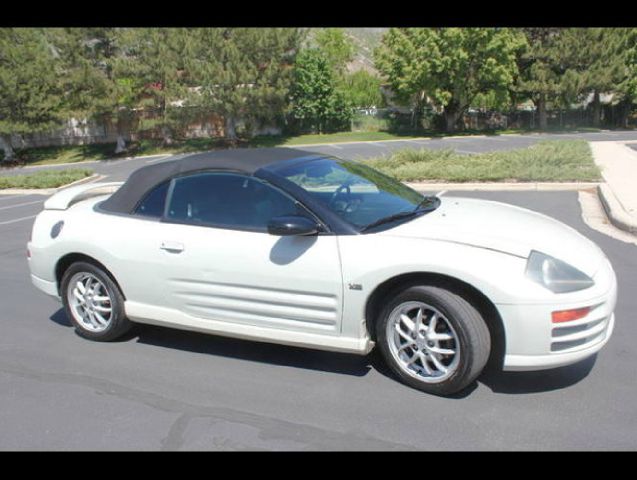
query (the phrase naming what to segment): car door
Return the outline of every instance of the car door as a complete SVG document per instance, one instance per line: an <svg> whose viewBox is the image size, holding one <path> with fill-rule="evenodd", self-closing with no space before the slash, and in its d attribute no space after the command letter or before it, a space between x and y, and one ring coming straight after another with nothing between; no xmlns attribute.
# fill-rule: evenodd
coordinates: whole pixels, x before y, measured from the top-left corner
<svg viewBox="0 0 637 480"><path fill-rule="evenodd" d="M235 173L221 172L202 172L174 179L157 246L163 284L167 295L166 303L171 307L196 318L299 331L331 333L340 333L343 287L337 241L334 235L294 236L275 236L267 233L267 224L273 216L296 214L310 215L288 195L256 178Z"/></svg>

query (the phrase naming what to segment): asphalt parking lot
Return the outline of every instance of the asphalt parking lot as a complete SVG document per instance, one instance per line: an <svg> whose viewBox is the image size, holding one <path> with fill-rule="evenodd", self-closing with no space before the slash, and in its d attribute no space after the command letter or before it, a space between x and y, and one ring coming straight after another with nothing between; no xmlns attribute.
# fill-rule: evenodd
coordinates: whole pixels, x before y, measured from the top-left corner
<svg viewBox="0 0 637 480"><path fill-rule="evenodd" d="M620 286L616 331L609 345L594 359L573 366L545 372L488 374L466 394L456 399L435 398L410 389L392 380L375 356L357 357L242 341L146 326L124 341L110 344L89 343L74 334L59 304L36 291L29 281L24 249L29 233L31 220L6 223L10 210L25 216L36 214L40 206L34 196L1 198L0 209L1 321L3 328L0 344L0 449L408 449L634 449L637 444L637 416L634 341L637 328L633 320L637 302L630 294L637 286L637 248L592 231L581 222L576 192L492 192L472 195L521 205L552 215L582 231L602 247L616 268Z"/></svg>
<svg viewBox="0 0 637 480"><path fill-rule="evenodd" d="M45 197L36 195L0 196L0 386L0 449L109 450L134 449L233 450L237 449L312 450L580 450L634 450L637 446L637 384L634 366L637 362L636 336L637 246L621 242L590 229L582 220L576 192L448 192L445 196L471 196L507 202L545 213L569 224L599 244L615 267L619 283L616 330L608 345L594 358L569 367L540 372L518 373L486 372L475 385L455 398L438 398L411 389L394 380L374 353L364 357L249 342L144 325L122 341L106 344L89 342L75 335L59 303L36 290L30 283L25 252L33 217L40 211ZM124 162L110 180L127 175L128 168L148 159Z"/></svg>

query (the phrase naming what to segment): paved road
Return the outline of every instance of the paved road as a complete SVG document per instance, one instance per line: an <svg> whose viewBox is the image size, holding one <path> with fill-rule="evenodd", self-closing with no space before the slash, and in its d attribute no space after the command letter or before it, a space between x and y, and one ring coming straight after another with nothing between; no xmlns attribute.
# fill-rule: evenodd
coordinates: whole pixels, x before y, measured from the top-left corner
<svg viewBox="0 0 637 480"><path fill-rule="evenodd" d="M341 144L328 144L304 147L295 147L305 151L323 153L347 159L361 159L386 155L394 151L407 148L452 149L460 153L468 154L527 147L542 140L551 139L581 139L589 141L606 141L637 140L637 131L605 131L592 133L546 134L533 134L471 137L451 137L434 139L375 142L364 142ZM107 176L108 181L117 181L124 180L131 172L144 165L162 161L172 157L163 157L141 158L136 159L78 163L76 167L86 167L94 170L98 173ZM22 168L0 171L1 175L11 175L28 173L40 169L62 169L71 167L65 165ZM182 157L187 155L177 155Z"/></svg>
<svg viewBox="0 0 637 480"><path fill-rule="evenodd" d="M470 192L461 195L495 199L532 208L562 220L596 241L611 259L620 281L616 333L598 357L570 367L535 373L487 373L469 391L455 399L436 398L411 389L392 379L374 353L361 357L250 342L147 326L120 342L103 344L86 341L75 335L58 303L35 290L29 281L24 249L33 220L13 220L34 215L41 209L42 196L0 196L0 408L0 449L328 449L506 450L511 449L609 449L634 450L637 446L636 321L637 247L610 238L588 228L581 219L576 192Z"/></svg>

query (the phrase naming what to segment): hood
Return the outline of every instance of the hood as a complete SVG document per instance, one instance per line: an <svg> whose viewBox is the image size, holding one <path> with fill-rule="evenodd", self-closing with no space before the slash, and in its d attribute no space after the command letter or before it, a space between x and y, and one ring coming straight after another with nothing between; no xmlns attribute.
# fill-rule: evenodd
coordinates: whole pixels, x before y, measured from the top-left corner
<svg viewBox="0 0 637 480"><path fill-rule="evenodd" d="M594 275L600 266L604 256L598 246L572 228L552 218L530 210L498 202L465 198L441 197L441 204L436 210L393 228L378 234L385 235L447 241L495 250L522 257L527 258L532 250L536 250L566 262L590 276Z"/></svg>

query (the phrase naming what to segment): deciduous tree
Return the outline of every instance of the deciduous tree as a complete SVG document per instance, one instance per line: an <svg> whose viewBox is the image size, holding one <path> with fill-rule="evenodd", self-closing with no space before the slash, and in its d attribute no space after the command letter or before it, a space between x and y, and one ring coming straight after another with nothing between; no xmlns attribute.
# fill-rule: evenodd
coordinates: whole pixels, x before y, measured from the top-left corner
<svg viewBox="0 0 637 480"><path fill-rule="evenodd" d="M362 108L374 106L381 106L385 101L381 92L381 83L380 78L364 70L359 70L344 76L343 89L349 101L352 106Z"/></svg>
<svg viewBox="0 0 637 480"><path fill-rule="evenodd" d="M337 87L337 83L328 61L324 54L319 49L307 49L300 52L297 58L294 71L295 79L292 91L292 106L291 110L292 116L301 124L302 129L311 128L320 133L348 128L352 115L352 110L341 90Z"/></svg>
<svg viewBox="0 0 637 480"><path fill-rule="evenodd" d="M343 75L346 70L347 64L353 60L355 52L355 48L352 39L348 37L344 29L340 28L321 28L316 31L314 38L318 49L322 51L331 67L336 75Z"/></svg>
<svg viewBox="0 0 637 480"><path fill-rule="evenodd" d="M454 131L460 118L477 94L505 90L513 83L517 70L516 55L524 43L517 32L507 28L392 28L385 35L375 53L375 62L378 69L388 80L394 92L403 98L410 98L418 111L426 101L443 109L447 131Z"/></svg>

